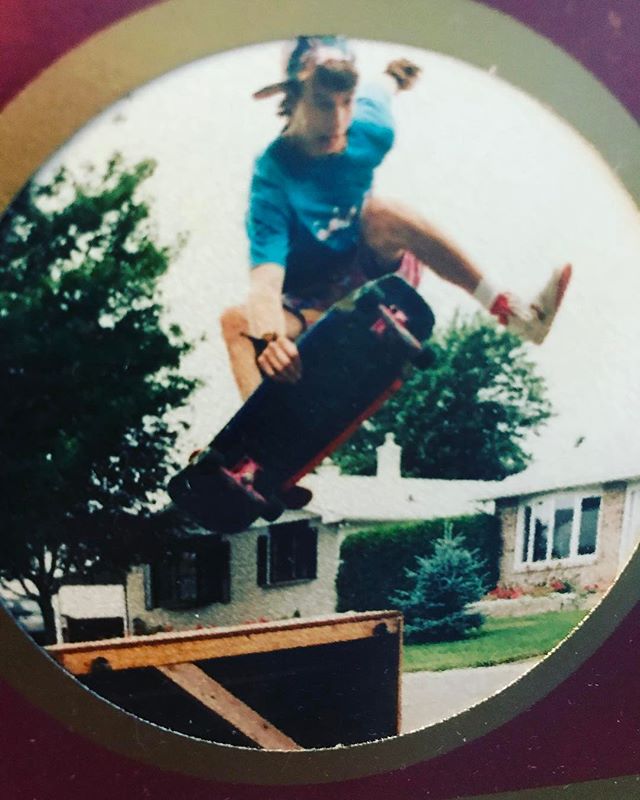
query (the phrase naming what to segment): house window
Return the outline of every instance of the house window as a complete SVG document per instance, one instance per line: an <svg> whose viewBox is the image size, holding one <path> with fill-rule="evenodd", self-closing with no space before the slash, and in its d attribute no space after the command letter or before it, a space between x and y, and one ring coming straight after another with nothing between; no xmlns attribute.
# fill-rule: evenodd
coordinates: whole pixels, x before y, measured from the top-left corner
<svg viewBox="0 0 640 800"><path fill-rule="evenodd" d="M317 575L317 555L318 543L317 530L311 526L307 520L270 526L268 535L258 536L258 571L257 582L262 586L316 579Z"/></svg>
<svg viewBox="0 0 640 800"><path fill-rule="evenodd" d="M559 494L528 503L523 506L521 529L520 563L529 564L552 562L591 556L596 552L599 513L601 500L600 496L589 496L570 494Z"/></svg>
<svg viewBox="0 0 640 800"><path fill-rule="evenodd" d="M151 566L151 573L148 585L147 608L160 607L171 609L198 607L217 602L230 602L230 542L215 539L211 542L193 543L166 553Z"/></svg>

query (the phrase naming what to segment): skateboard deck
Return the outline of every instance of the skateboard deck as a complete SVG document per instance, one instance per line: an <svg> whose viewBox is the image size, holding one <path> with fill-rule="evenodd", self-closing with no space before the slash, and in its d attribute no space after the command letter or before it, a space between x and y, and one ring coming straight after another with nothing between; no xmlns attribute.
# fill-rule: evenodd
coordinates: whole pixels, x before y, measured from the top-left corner
<svg viewBox="0 0 640 800"><path fill-rule="evenodd" d="M336 448L400 386L409 366L427 367L432 358L427 343L434 324L433 312L419 294L398 275L390 275L371 281L334 305L297 341L302 367L302 378L295 383L278 383L266 378L206 448L169 482L168 491L173 501L203 527L227 534L244 530L259 517L274 521L288 507L302 506L311 498L310 492L295 484Z"/></svg>

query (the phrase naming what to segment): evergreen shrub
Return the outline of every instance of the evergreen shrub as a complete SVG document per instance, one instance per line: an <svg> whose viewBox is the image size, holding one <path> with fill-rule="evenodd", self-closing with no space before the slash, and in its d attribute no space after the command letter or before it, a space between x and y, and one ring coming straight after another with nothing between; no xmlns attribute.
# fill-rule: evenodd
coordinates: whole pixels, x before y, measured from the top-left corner
<svg viewBox="0 0 640 800"><path fill-rule="evenodd" d="M411 584L409 589L398 591L390 597L391 605L403 612L405 641L409 643L420 643L461 639L481 626L484 621L483 615L467 610L468 605L480 599L484 594L487 588L484 564L477 550L467 550L460 536L454 536L449 529L440 540L435 542L433 556L426 558L417 556L415 569L406 571Z"/></svg>
<svg viewBox="0 0 640 800"><path fill-rule="evenodd" d="M411 581L406 572L415 567L416 557L427 558L434 554L434 543L443 537L449 525L455 535L460 536L466 548L479 551L485 563L488 584L493 587L498 581L501 550L500 526L497 518L489 514L478 514L445 519L437 519L411 523L399 523L380 525L364 529L346 536L341 548L341 561L336 581L337 597L337 612L386 609L390 607L390 596L400 590L408 590L411 586Z"/></svg>

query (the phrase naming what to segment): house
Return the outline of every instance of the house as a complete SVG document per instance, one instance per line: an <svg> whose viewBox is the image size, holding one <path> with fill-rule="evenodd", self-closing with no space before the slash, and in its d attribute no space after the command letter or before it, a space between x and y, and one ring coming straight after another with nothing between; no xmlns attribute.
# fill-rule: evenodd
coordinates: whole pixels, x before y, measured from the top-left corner
<svg viewBox="0 0 640 800"><path fill-rule="evenodd" d="M560 451L555 459L537 463L525 471L504 480L493 496L501 522L503 550L500 568L501 583L529 588L557 577L565 579L578 588L596 587L604 589L611 585L629 558L640 538L640 457L629 448L616 454L616 465L612 466L608 452L582 443Z"/></svg>
<svg viewBox="0 0 640 800"><path fill-rule="evenodd" d="M234 535L215 536L192 525L174 554L167 554L155 565L144 565L129 572L126 589L130 625L133 630L154 630L161 626L227 625L260 620L334 613L337 601L335 584L342 541L350 533L375 523L397 521L413 521L493 509L493 502L475 500L493 484L474 481L430 481L400 477L400 449L390 433L378 451L376 476L342 476L338 467L327 461L302 482L315 493L306 509L297 512L287 511L274 525L259 520L246 531Z"/></svg>
<svg viewBox="0 0 640 800"><path fill-rule="evenodd" d="M400 473L400 448L389 434L379 450L375 476L342 475L336 465L326 461L303 481L315 494L307 509L287 512L273 524L259 520L247 530L233 535L214 535L195 525L183 525L181 538L156 563L139 566L129 571L124 588L123 630L143 633L174 627L178 629L333 613L336 606L335 584L342 541L351 533L378 523L415 521L483 512L499 514L504 539L499 582L528 588L561 577L578 587L606 588L612 583L640 537L640 460L619 461L616 468L583 446L564 449L562 457L537 463L525 471L500 482L432 480L403 478ZM60 626L86 633L110 622L96 613L97 599L86 595L75 613L66 600L58 605L63 616Z"/></svg>
<svg viewBox="0 0 640 800"><path fill-rule="evenodd" d="M335 580L339 557L339 534L336 527L324 525L316 514L304 510L286 512L276 523L258 522L249 529L233 536L218 536L186 522L172 546L167 547L155 562L132 567L122 582L87 584L70 583L63 585L53 599L56 642L78 642L174 628L183 629L209 625L221 625L333 613L336 605ZM42 616L34 601L14 598L19 592L3 592L0 586L0 598L24 629L39 641L44 642L44 628Z"/></svg>
<svg viewBox="0 0 640 800"><path fill-rule="evenodd" d="M332 613L336 607L335 579L339 558L339 535L335 526L325 525L317 514L303 510L285 512L276 523L256 522L248 530L232 535L215 535L192 526L172 551L165 553L157 563L139 566L129 572L126 583L128 615L133 632L153 632L161 627L182 629L210 625L222 625Z"/></svg>
<svg viewBox="0 0 640 800"><path fill-rule="evenodd" d="M307 509L286 512L273 524L258 520L248 530L232 535L214 535L189 522L182 526L179 540L155 562L130 569L124 586L87 587L83 595L79 587L64 587L58 598L57 609L59 638L74 642L78 637L95 638L115 626L126 632L142 633L171 628L178 629L334 613L337 600L335 584L342 541L350 533L379 522L412 521L493 510L493 501L477 501L493 484L473 481L435 481L400 477L400 448L389 434L379 450L376 476L342 476L338 467L327 461L303 481L315 494ZM123 598L124 611L113 612L118 598Z"/></svg>
<svg viewBox="0 0 640 800"><path fill-rule="evenodd" d="M70 584L62 586L53 600L54 616L56 627L56 638L58 642L75 642L126 636L129 632L125 586L118 584Z"/></svg>

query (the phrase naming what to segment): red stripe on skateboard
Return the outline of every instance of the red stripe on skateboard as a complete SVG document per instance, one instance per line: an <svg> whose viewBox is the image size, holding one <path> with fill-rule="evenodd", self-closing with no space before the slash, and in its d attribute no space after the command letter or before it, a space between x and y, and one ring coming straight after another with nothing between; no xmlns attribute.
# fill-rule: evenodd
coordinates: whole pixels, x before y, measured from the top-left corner
<svg viewBox="0 0 640 800"><path fill-rule="evenodd" d="M387 399L400 389L403 384L402 380L398 378L356 418L337 438L332 441L314 457L290 479L284 484L283 489L291 488L294 485L306 474L316 467L326 457L343 443L355 432L362 422L371 416L385 403Z"/></svg>

